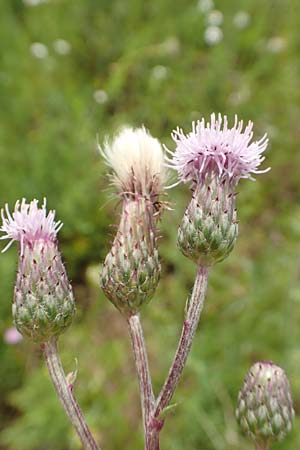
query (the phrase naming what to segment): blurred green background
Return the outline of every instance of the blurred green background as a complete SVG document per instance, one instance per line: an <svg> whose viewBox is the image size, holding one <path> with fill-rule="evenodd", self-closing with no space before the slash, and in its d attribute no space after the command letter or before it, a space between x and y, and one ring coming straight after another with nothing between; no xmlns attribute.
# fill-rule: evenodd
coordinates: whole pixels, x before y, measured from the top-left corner
<svg viewBox="0 0 300 450"><path fill-rule="evenodd" d="M179 404L175 415L170 417L162 433L162 449L214 450L251 449L251 445L238 433L234 417L236 398L246 371L256 360L272 360L285 368L291 383L297 415L294 430L282 444L274 445L274 449L294 450L300 443L300 182L299 122L300 100L300 2L296 0L143 0L0 0L0 206L8 202L11 209L18 198L47 198L49 206L65 224L60 234L60 245L77 299L76 322L61 339L62 358L67 372L74 369L76 356L80 362L76 391L89 424L105 450L137 450L143 448L143 442L137 382L125 323L100 290L98 280L99 267L109 248L112 230L109 226L118 222L118 203L110 200L104 166L96 148L96 135L101 141L124 124L145 125L153 134L173 149L170 133L178 124L189 132L192 122L215 111L228 114L231 122L235 113L245 120L253 120L257 139L268 131L270 144L265 165L273 167L269 173L259 176L256 182L242 181L239 186L238 205L240 235L235 249L228 259L212 270L205 309L184 376L174 398ZM61 409L47 375L39 348L25 341L12 346L5 342L4 333L11 325L11 307L17 252L15 244L0 260L0 450L77 450L80 445ZM179 335L185 301L192 287L195 268L176 248L177 227L190 196L187 186L169 191L169 201L175 203L174 210L165 212L161 225L163 239L159 242L164 276L155 297L143 313L143 318L155 388L159 390L169 367Z"/></svg>

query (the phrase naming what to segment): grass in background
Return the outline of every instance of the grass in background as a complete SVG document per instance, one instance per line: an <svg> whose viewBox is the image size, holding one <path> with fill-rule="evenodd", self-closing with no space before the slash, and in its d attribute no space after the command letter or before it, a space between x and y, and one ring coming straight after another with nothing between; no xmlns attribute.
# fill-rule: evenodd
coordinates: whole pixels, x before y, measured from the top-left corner
<svg viewBox="0 0 300 450"><path fill-rule="evenodd" d="M236 397L246 371L257 359L271 359L285 368L291 382L296 411L299 415L300 373L300 230L299 142L300 6L298 0L246 1L215 1L215 8L223 14L214 17L204 10L209 1L163 0L142 1L138 0L59 0L37 1L5 0L0 3L0 157L0 204L7 202L12 206L18 198L48 198L48 207L57 209L57 215L65 224L60 234L61 245L69 274L73 281L78 306L76 322L60 341L67 372L74 368L74 358L79 357L79 372L76 391L91 427L104 448L128 450L142 448L142 428L137 387L125 324L100 291L98 284L99 265L109 248L110 223L118 222L117 202L109 200L105 169L96 149L96 135L100 141L123 124L145 125L166 144L171 146L170 131L179 124L188 132L192 122L214 111L253 120L257 139L266 131L271 136L266 165L273 167L269 174L258 176L257 182L240 182L238 201L240 235L233 255L212 270L206 305L190 359L175 398L180 405L162 432L162 447L175 449L229 450L252 447L238 434L234 417ZM80 449L79 444L56 399L37 348L26 342L12 348L0 340L0 446L1 450ZM155 387L159 389L170 364L177 340L185 301L192 286L195 269L176 249L176 229L189 198L188 189L183 187L169 191L169 200L177 204L174 211L165 213L161 225L163 238L160 245L164 274L155 298L143 314ZM11 324L10 306L13 291L16 247L0 257L0 336ZM294 430L284 443L275 445L273 449L292 450L300 444L300 435L297 416ZM219 28L209 33L209 22Z"/></svg>

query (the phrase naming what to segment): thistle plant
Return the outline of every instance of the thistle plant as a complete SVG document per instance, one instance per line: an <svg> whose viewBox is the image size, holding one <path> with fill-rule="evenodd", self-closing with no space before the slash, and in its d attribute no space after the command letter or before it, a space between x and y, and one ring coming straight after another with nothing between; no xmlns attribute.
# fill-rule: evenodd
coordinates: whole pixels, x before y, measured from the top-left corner
<svg viewBox="0 0 300 450"><path fill-rule="evenodd" d="M260 140L251 142L253 135L253 124L250 120L243 132L243 122L236 117L232 128L228 128L227 117L219 115L211 114L211 122L206 123L204 119L192 124L192 131L187 135L179 128L173 131L172 137L176 145L175 151L167 150L172 159L168 158L168 166L176 170L179 178L179 182L191 184L192 198L185 212L178 234L178 245L183 254L198 264L208 267L226 258L233 249L238 233L237 213L235 198L235 189L241 178L249 178L253 180L253 175L266 172L270 169L260 170L258 168L265 158L262 153L267 149L268 140L265 134Z"/></svg>
<svg viewBox="0 0 300 450"><path fill-rule="evenodd" d="M237 238L237 218L234 189L241 178L252 178L252 174L264 172L257 169L264 159L262 155L267 146L268 141L265 135L260 141L251 142L253 125L250 121L243 133L243 124L236 119L233 128L228 128L227 119L212 114L210 123L206 124L204 119L193 125L192 132L185 136L182 130L178 129L171 134L177 146L174 152L167 149L171 157L166 158L166 166L177 171L179 180L175 185L181 182L191 184L192 199L186 210L178 234L178 244L183 254L193 260L197 266L197 272L191 297L188 301L180 339L174 359L164 384L156 399L154 395L140 319L136 312L143 301L133 302L132 299L140 299L138 283L131 283L128 290L128 277L127 273L130 268L142 266L153 254L153 247L148 245L144 247L145 252L134 254L130 229L142 227L144 235L154 236L153 220L145 220L143 215L138 221L135 214L128 215L127 203L147 199L148 209L153 218L154 206L160 190L155 190L152 197L153 186L162 186L162 175L162 153L142 130L126 130L117 137L110 147L107 143L102 153L114 172L114 183L118 188L123 201L123 210L119 229L111 250L105 261L101 279L101 283L105 293L121 312L127 314L140 385L144 423L145 450L159 450L159 434L164 424L171 400L184 368L198 324L205 297L209 268L229 255ZM124 217L131 223L130 227L123 227ZM125 280L119 276L120 269L126 273ZM158 277L151 275L154 283L158 283ZM154 291L152 286L147 288L151 295ZM149 155L147 161L144 152L146 148ZM159 159L153 164L154 157L159 154ZM124 241L129 242L131 246L124 246ZM118 294L122 298L115 301ZM109 284L113 289L106 289Z"/></svg>
<svg viewBox="0 0 300 450"><path fill-rule="evenodd" d="M159 141L150 136L148 132L143 128L135 130L125 127L118 135L111 144L107 141L101 151L108 166L112 169L111 180L122 202L122 208L120 224L111 249L104 262L100 280L101 286L109 300L126 316L130 316L138 312L143 305L149 302L153 295L159 281L161 268L158 256L156 237L156 222L159 215L160 202L159 197L163 187L165 178L165 169L163 163L163 152Z"/></svg>
<svg viewBox="0 0 300 450"><path fill-rule="evenodd" d="M120 220L110 249L103 263L100 275L100 284L106 296L122 315L129 331L139 384L145 441L145 450L160 450L159 437L169 411L175 408L170 404L186 363L204 304L209 272L214 265L228 257L234 247L238 234L236 199L236 188L239 181L267 171L259 169L268 143L266 136L257 141L253 141L252 121L243 129L243 123L236 118L232 128L228 126L227 117L212 114L210 123L203 119L192 125L192 131L186 135L179 127L171 134L175 144L175 150L165 149L169 156L164 155L163 146L144 128L123 128L114 139L105 142L100 151L109 169L109 176L121 207ZM11 240L5 250L15 241L19 241L19 264L13 304L13 315L16 328L24 336L40 344L43 349L51 378L68 416L80 438L84 449L91 450L99 449L85 421L73 394L73 383L64 373L58 353L57 339L71 323L75 310L74 296L58 249L57 234L63 224L55 221L55 211L46 212L46 202L39 209L37 199L29 203L18 201L11 216L7 205L2 213L2 238ZM168 203L162 200L170 169L177 173L178 181L171 188L180 183L189 184L192 194L178 230L178 247L184 255L196 264L196 274L192 293L186 304L181 334L172 364L159 393L154 394L140 314L155 294L161 272L157 243L159 220ZM291 426L293 413L288 383L283 371L270 363L260 363L252 368L239 397L237 416L242 428L253 440L259 449L267 449L271 441L284 436Z"/></svg>
<svg viewBox="0 0 300 450"><path fill-rule="evenodd" d="M120 224L111 249L104 262L102 272L100 276L100 283L107 297L120 311L127 318L140 386L146 449L156 448L158 444L152 442L150 418L155 406L155 401L139 312L142 306L151 300L159 281L161 268L158 256L156 232L156 223L159 216L161 203L159 197L162 191L166 176L162 147L158 140L153 138L144 128L136 129L124 128L111 144L107 141L101 151L108 165L112 170L111 179L122 201L122 208Z"/></svg>
<svg viewBox="0 0 300 450"><path fill-rule="evenodd" d="M58 351L57 339L71 323L75 312L75 303L71 285L69 281L58 249L57 234L63 225L60 221L55 222L55 212L50 210L47 216L46 199L40 209L37 200L27 203L24 198L21 202L17 200L14 211L11 215L7 204L1 212L2 224L1 230L4 234L0 239L11 239L3 251L7 250L14 241L19 241L19 256L17 276L12 307L12 312L15 325L18 331L25 337L41 345L52 381L62 404L85 449L92 450L97 450L98 448L84 419L81 411L73 395L73 388L64 373Z"/></svg>
<svg viewBox="0 0 300 450"><path fill-rule="evenodd" d="M258 362L253 365L247 374L242 388L239 394L236 412L236 417L242 431L255 445L258 450L268 450L270 445L274 442L282 440L291 429L294 418L294 413L289 382L283 369L271 362Z"/></svg>
<svg viewBox="0 0 300 450"><path fill-rule="evenodd" d="M46 204L45 199L42 208L38 208L38 203L35 199L28 205L24 198L21 203L17 201L12 217L6 204L6 218L2 209L2 218L3 224L0 230L6 233L1 239L11 239L8 245L4 248L3 253L15 241L19 241L19 259L12 311L13 317L17 330L25 337L29 338L38 343L44 343L60 335L71 324L75 310L75 304L72 290L58 249L56 236L62 225L61 221L55 222L55 212L51 210L47 216L46 211Z"/></svg>

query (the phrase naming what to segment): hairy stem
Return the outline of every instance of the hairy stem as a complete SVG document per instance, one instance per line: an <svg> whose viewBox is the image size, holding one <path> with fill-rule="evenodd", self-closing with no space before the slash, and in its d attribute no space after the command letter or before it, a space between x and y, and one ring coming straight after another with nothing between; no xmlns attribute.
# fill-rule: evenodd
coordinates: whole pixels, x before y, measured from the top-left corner
<svg viewBox="0 0 300 450"><path fill-rule="evenodd" d="M169 404L180 378L186 362L198 324L201 312L203 308L207 285L208 273L208 268L203 266L199 266L197 272L191 298L187 305L187 310L183 325L180 339L175 356L166 380L157 400L155 409L152 417L158 419L160 415Z"/></svg>
<svg viewBox="0 0 300 450"><path fill-rule="evenodd" d="M42 349L43 347L46 362L49 373L59 398L69 419L78 435L81 441L84 450L101 450L96 443L85 421L79 406L72 393L72 387L68 383L63 369L58 351L57 343L57 339L52 339L43 344Z"/></svg>
<svg viewBox="0 0 300 450"><path fill-rule="evenodd" d="M150 415L154 407L155 401L152 385L147 355L142 328L140 320L140 316L138 314L128 317L128 324L130 333L133 352L134 354L136 369L139 381L141 401L145 441L145 446L146 450L159 450L158 438L151 439L148 435L148 426Z"/></svg>

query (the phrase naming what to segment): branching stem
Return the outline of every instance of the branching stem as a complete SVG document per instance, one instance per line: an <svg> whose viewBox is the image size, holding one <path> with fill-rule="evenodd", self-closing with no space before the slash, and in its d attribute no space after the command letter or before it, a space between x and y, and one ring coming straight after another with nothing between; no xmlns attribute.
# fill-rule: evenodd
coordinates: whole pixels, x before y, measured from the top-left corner
<svg viewBox="0 0 300 450"><path fill-rule="evenodd" d="M166 380L156 401L153 392L151 378L146 350L142 328L139 315L137 314L128 318L128 322L137 373L139 381L145 438L145 450L159 450L159 434L164 424L164 418L162 414L170 402L183 371L192 343L196 331L203 306L207 287L208 271L208 267L199 266L198 268L191 299L187 302L186 313L180 339L174 359Z"/></svg>

